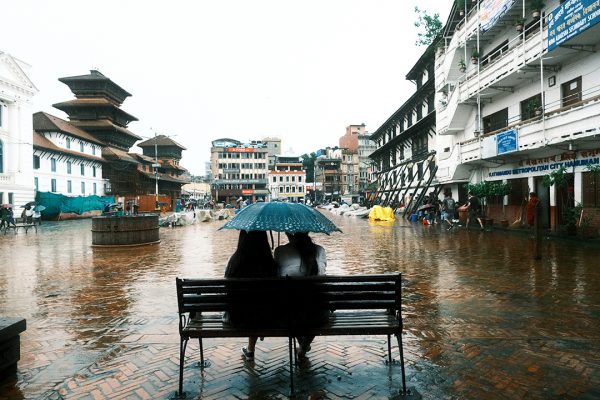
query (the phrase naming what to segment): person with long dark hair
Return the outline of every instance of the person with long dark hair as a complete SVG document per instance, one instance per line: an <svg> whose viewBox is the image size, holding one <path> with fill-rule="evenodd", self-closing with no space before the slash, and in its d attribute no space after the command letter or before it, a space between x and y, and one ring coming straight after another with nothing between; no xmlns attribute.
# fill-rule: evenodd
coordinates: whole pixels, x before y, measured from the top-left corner
<svg viewBox="0 0 600 400"><path fill-rule="evenodd" d="M266 231L240 231L237 249L228 261L225 272L225 278L256 278L273 277L277 275L277 266L273 258ZM250 310L242 309L240 310L231 310L228 316L224 319L234 325L247 326L258 324L270 317L260 313L260 310ZM253 361L255 348L258 337L249 337L247 346L242 348L242 353L247 361Z"/></svg>
<svg viewBox="0 0 600 400"><path fill-rule="evenodd" d="M313 243L307 232L300 232L293 234L286 233L289 240L288 244L280 246L275 249L275 261L279 267L278 276L307 276L324 275L326 270L327 263L326 256L326 252L324 248ZM329 315L328 310L318 308L318 300L312 299L304 310L301 306L302 315L291 316L305 324L310 324L316 326L326 323ZM299 347L298 356L303 358L310 349L310 345L314 337L303 336L305 337L298 337ZM307 301L311 294L307 292L306 296L300 296L300 301Z"/></svg>

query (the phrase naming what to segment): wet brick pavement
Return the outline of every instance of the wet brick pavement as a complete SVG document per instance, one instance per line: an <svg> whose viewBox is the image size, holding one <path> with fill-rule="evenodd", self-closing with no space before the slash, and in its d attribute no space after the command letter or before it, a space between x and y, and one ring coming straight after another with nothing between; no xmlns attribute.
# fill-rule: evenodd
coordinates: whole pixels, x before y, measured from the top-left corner
<svg viewBox="0 0 600 400"><path fill-rule="evenodd" d="M345 234L315 237L328 251L330 273L378 273L401 271L404 277L405 356L409 383L426 399L600 399L600 272L597 247L577 242L548 241L544 247L544 258L540 263L530 259L531 244L527 236L462 231L450 232L397 223L393 226L333 217ZM148 248L109 252L90 249L89 220L44 225L38 235L10 235L0 240L0 252L11 261L0 268L0 315L27 317L28 329L22 336L22 354L17 379L0 383L0 399L167 399L175 393L178 375L178 341L174 278L178 276L221 276L227 257L235 246L235 232L216 232L218 225L210 224L161 231L162 244ZM386 341L380 337L317 338L307 361L295 369L299 398L396 398L400 386L399 365L386 366ZM190 342L185 379L187 398L234 398L271 399L286 398L289 390L286 340L269 338L259 344L256 363L243 362L239 350L244 340L206 340L204 349L212 365L201 371L194 362L199 359L197 342Z"/></svg>

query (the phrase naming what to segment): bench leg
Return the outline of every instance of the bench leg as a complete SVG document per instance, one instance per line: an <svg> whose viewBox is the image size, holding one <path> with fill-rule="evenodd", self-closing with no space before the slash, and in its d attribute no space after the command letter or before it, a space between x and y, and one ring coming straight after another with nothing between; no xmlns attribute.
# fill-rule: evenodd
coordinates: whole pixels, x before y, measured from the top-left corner
<svg viewBox="0 0 600 400"><path fill-rule="evenodd" d="M292 351L293 343L292 345L293 340L295 343L295 338L291 337L289 339L289 358L290 378L290 397L295 397L294 383L293 374L293 359ZM295 348L295 344L294 342L294 346Z"/></svg>
<svg viewBox="0 0 600 400"><path fill-rule="evenodd" d="M387 336L388 342L388 364L390 364L392 363L391 348L391 335L388 334Z"/></svg>
<svg viewBox="0 0 600 400"><path fill-rule="evenodd" d="M203 351L203 341L201 337L199 337L199 344L200 358L200 362L199 366L200 368L204 368L210 366L210 362L209 361L205 361Z"/></svg>
<svg viewBox="0 0 600 400"><path fill-rule="evenodd" d="M185 356L186 348L188 340L186 339L181 339L180 344L180 360L179 381L179 387L178 398L185 398L185 394L183 391L183 373L185 360Z"/></svg>
<svg viewBox="0 0 600 400"><path fill-rule="evenodd" d="M399 350L400 354L401 371L402 377L402 395L407 395L406 384L405 368L404 361L403 347L401 335L401 332L400 332L396 334L395 335L398 341Z"/></svg>

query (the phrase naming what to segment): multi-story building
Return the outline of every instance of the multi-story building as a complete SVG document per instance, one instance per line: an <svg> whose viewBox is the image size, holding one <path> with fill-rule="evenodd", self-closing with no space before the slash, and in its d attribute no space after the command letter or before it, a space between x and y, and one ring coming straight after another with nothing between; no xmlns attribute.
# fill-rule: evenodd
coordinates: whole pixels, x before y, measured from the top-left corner
<svg viewBox="0 0 600 400"><path fill-rule="evenodd" d="M369 137L376 143L377 149L369 156L376 164L376 191L369 197L369 204L379 204L395 208L404 207L404 214L411 214L435 184L434 180L436 171L435 154L435 131L436 113L434 105L435 90L434 81L434 45L432 44L425 51L406 76L407 80L413 81L416 85L416 92Z"/></svg>
<svg viewBox="0 0 600 400"><path fill-rule="evenodd" d="M342 149L342 161L340 165L341 181L341 194L347 201L352 203L359 202L359 156L357 152L346 149Z"/></svg>
<svg viewBox="0 0 600 400"><path fill-rule="evenodd" d="M314 166L316 202L323 202L340 200L343 191L342 186L342 154L343 150L339 148L329 148L318 151Z"/></svg>
<svg viewBox="0 0 600 400"><path fill-rule="evenodd" d="M597 72L600 56L595 50L600 42L600 4L586 0L548 0L540 14L532 14L530 7L524 8L524 1L505 1L466 4L466 10L453 9L444 33L445 41L436 56L436 69L438 179L441 184L460 192L461 182L502 181L510 185L513 191L494 207L490 207L491 217L512 220L518 218L524 199L529 191L536 191L541 200L541 224L555 229L560 224L563 210L582 203L585 215L596 212L600 205L600 176L592 169L600 163L600 101L600 76ZM561 175L565 184L547 186L552 173Z"/></svg>
<svg viewBox="0 0 600 400"><path fill-rule="evenodd" d="M213 179L212 196L217 202L234 203L238 198L263 199L269 195L267 184L268 164L268 149L264 143L255 140L252 144L244 144L234 139L223 138L212 141L211 156L211 166Z"/></svg>
<svg viewBox="0 0 600 400"><path fill-rule="evenodd" d="M6 53L0 52L0 204L8 203L17 207L34 200L34 181L33 177L31 136L32 128L32 97L37 93L37 89L27 75L30 66Z"/></svg>
<svg viewBox="0 0 600 400"><path fill-rule="evenodd" d="M291 202L303 202L306 194L306 173L302 168L302 159L298 156L277 156L273 168L269 173L269 188L271 200L279 199L283 200L287 200Z"/></svg>
<svg viewBox="0 0 600 400"><path fill-rule="evenodd" d="M103 177L103 165L105 161L101 156L104 144L93 136L64 120L44 112L38 112L33 115L33 158L34 184L37 191L73 196L104 195L107 182Z"/></svg>
<svg viewBox="0 0 600 400"><path fill-rule="evenodd" d="M359 190L358 190L362 200L364 199L369 185L373 180L373 174L374 170L373 161L370 156L377 148L374 142L370 138L370 134L366 132L363 134L358 134L359 174Z"/></svg>
<svg viewBox="0 0 600 400"><path fill-rule="evenodd" d="M370 135L366 130L365 124L358 125L349 125L346 129L346 134L339 139L339 146L350 151L358 154L358 185L354 185L351 189L347 184L346 186L347 191L358 195L358 201L362 201L369 183L372 178L372 161L369 157L376 149L375 143L370 140Z"/></svg>
<svg viewBox="0 0 600 400"><path fill-rule="evenodd" d="M268 149L268 153L269 157L268 156L269 169L272 169L276 161L277 156L281 155L282 151L281 144L281 139L277 137L264 137L260 142L255 143L264 143Z"/></svg>

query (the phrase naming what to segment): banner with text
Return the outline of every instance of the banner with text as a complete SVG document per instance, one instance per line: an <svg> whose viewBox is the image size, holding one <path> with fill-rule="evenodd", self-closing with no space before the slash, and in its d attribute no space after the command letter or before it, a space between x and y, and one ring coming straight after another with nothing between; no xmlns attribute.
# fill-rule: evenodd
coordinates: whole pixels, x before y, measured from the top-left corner
<svg viewBox="0 0 600 400"><path fill-rule="evenodd" d="M564 167L568 169L568 172L585 172L588 166L600 165L600 148L593 150L588 150L575 153L565 153L553 156L521 161L518 165L509 168L505 166L490 169L488 175L491 178L498 178L509 179L512 177L518 178L524 175L538 175L545 174Z"/></svg>
<svg viewBox="0 0 600 400"><path fill-rule="evenodd" d="M551 51L566 41L578 35L590 27L600 22L600 0L569 0L556 7L548 16L548 51Z"/></svg>
<svg viewBox="0 0 600 400"><path fill-rule="evenodd" d="M480 9L479 16L481 30L485 32L495 25L502 15L504 15L514 4L516 0L484 0L479 4Z"/></svg>

